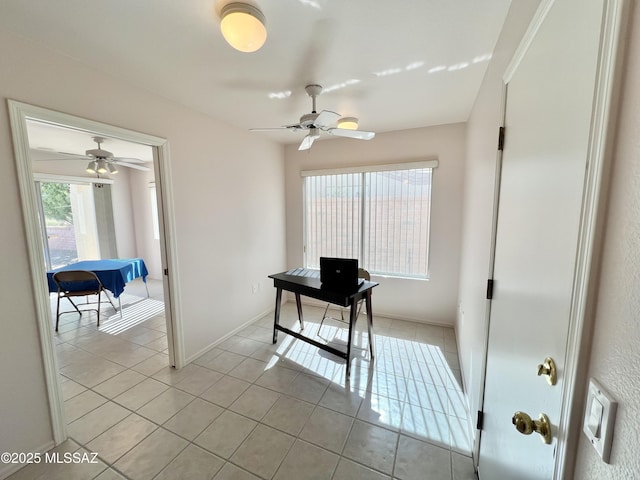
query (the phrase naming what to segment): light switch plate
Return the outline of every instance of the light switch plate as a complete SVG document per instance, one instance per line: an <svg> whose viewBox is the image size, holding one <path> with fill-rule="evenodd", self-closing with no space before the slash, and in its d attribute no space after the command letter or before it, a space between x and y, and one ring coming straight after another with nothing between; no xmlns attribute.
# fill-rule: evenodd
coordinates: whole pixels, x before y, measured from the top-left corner
<svg viewBox="0 0 640 480"><path fill-rule="evenodd" d="M605 391L602 387L595 379L591 378L589 384L586 407L584 416L583 431L604 462L609 463L615 419L617 407L617 403L609 393Z"/></svg>

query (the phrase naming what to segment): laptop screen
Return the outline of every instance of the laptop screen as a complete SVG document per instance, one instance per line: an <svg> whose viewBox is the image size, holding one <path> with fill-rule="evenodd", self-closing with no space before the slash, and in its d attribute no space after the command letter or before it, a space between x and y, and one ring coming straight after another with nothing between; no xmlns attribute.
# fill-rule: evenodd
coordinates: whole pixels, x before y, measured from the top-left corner
<svg viewBox="0 0 640 480"><path fill-rule="evenodd" d="M322 287L332 289L340 290L357 289L361 282L358 277L358 260L354 259L327 257L320 257L320 276Z"/></svg>

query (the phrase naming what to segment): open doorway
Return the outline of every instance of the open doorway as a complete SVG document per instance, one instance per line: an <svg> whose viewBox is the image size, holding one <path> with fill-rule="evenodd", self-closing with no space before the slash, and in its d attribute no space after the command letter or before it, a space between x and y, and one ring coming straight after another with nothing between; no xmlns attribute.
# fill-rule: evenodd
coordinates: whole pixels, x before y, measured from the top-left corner
<svg viewBox="0 0 640 480"><path fill-rule="evenodd" d="M29 247L35 298L56 443L66 439L66 421L63 401L69 388L92 388L102 373L114 368L128 369L143 362L155 362L160 367L181 366L181 336L173 306L177 304L175 284L171 282L175 261L172 244L172 208L167 145L163 139L16 102L9 101L25 223ZM100 306L100 328L95 313L74 313L60 317L59 331L55 332L57 294L52 289L49 274L61 267L79 265L83 262L107 262L136 260L143 267L140 274L128 279L123 290L107 292L113 301ZM82 367L83 361L69 361L73 356L87 360L90 356L95 357L90 368Z"/></svg>

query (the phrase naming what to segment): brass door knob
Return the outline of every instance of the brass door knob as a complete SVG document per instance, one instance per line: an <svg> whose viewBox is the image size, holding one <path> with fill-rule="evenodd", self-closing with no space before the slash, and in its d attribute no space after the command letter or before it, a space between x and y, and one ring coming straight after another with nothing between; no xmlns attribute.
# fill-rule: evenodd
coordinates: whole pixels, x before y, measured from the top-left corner
<svg viewBox="0 0 640 480"><path fill-rule="evenodd" d="M546 357L543 364L538 365L537 370L537 376L543 376L541 375L547 376L547 380L550 385L555 385L557 382L557 370L556 365L554 361L551 357Z"/></svg>
<svg viewBox="0 0 640 480"><path fill-rule="evenodd" d="M544 444L550 444L552 439L551 432L551 425L548 416L542 413L540 414L538 420L533 420L526 412L516 411L512 418L512 422L513 424L519 432L525 435L529 435L534 432L541 434Z"/></svg>

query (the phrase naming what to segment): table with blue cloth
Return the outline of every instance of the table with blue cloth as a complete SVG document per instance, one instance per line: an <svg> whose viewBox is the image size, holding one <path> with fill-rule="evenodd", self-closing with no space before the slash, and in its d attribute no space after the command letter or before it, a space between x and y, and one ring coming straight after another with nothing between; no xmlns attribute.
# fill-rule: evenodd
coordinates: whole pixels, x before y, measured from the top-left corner
<svg viewBox="0 0 640 480"><path fill-rule="evenodd" d="M148 272L145 264L142 258L132 258L130 259L119 259L87 260L76 262L47 272L48 285L50 292L57 292L58 288L53 279L53 275L58 271L79 270L91 271L96 274L105 289L109 290L116 299L124 292L125 284L141 276L146 285L146 279Z"/></svg>

